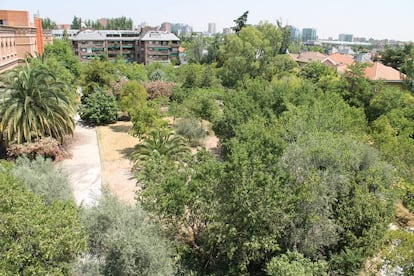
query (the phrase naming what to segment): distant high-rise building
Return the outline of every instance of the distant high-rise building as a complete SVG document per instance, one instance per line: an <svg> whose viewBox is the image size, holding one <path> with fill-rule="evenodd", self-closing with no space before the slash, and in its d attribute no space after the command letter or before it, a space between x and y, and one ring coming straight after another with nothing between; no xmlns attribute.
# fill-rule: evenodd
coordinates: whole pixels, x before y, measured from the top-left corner
<svg viewBox="0 0 414 276"><path fill-rule="evenodd" d="M192 32L192 27L186 24L180 23L174 23L172 24L171 25L171 32L179 36L183 35L186 36L191 36Z"/></svg>
<svg viewBox="0 0 414 276"><path fill-rule="evenodd" d="M208 33L213 34L217 33L216 32L216 24L214 23L208 23Z"/></svg>
<svg viewBox="0 0 414 276"><path fill-rule="evenodd" d="M302 31L302 41L305 42L312 41L316 41L317 39L317 33L316 29L312 28L304 28Z"/></svg>
<svg viewBox="0 0 414 276"><path fill-rule="evenodd" d="M172 28L171 23L167 22L165 22L161 24L161 26L160 30L163 31L168 32L172 32Z"/></svg>
<svg viewBox="0 0 414 276"><path fill-rule="evenodd" d="M338 39L340 41L353 42L353 35L351 34L339 34Z"/></svg>
<svg viewBox="0 0 414 276"><path fill-rule="evenodd" d="M295 41L297 41L301 39L301 31L297 28L293 26L289 25L287 26L285 26L289 29L290 33L290 38L292 42Z"/></svg>
<svg viewBox="0 0 414 276"><path fill-rule="evenodd" d="M223 28L223 34L226 35L231 33L232 32L231 28Z"/></svg>

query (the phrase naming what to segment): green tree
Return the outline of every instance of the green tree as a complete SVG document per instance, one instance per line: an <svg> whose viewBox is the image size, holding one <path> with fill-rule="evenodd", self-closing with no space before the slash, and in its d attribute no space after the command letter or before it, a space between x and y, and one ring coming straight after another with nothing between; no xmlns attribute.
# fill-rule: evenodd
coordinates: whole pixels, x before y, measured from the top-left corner
<svg viewBox="0 0 414 276"><path fill-rule="evenodd" d="M281 46L279 50L279 54L287 54L287 51L289 48L291 40L291 28L287 25L283 26L282 23L282 21L278 20L276 22L278 27L282 32Z"/></svg>
<svg viewBox="0 0 414 276"><path fill-rule="evenodd" d="M274 63L273 58L279 54L281 43L281 30L271 23L264 22L255 27L251 26L243 28L237 35L233 34L225 37L225 41L219 51L220 65L222 65L220 75L224 86L230 87L234 87L249 78L253 78L264 75L268 75L272 65ZM271 79L271 75L268 79Z"/></svg>
<svg viewBox="0 0 414 276"><path fill-rule="evenodd" d="M77 17L78 16L74 16L73 21L72 19L71 29L79 29L77 30L81 29L81 27L82 19Z"/></svg>
<svg viewBox="0 0 414 276"><path fill-rule="evenodd" d="M311 62L301 67L299 72L298 75L303 78L308 79L314 83L316 84L321 78L329 76L334 76L337 74L335 70L331 68L320 62Z"/></svg>
<svg viewBox="0 0 414 276"><path fill-rule="evenodd" d="M73 117L74 111L69 96L65 94L66 88L64 83L57 81L54 75L50 72L40 67L35 67L27 64L22 67L13 70L5 81L9 97L3 100L0 112L1 121L0 126L0 132L3 133L7 143L19 143L29 142L42 137L51 136L61 141L64 136L72 134L75 126Z"/></svg>
<svg viewBox="0 0 414 276"><path fill-rule="evenodd" d="M243 28L247 26L246 24L248 16L249 11L245 11L240 17L232 21L237 24L235 25L237 26L232 27L232 30L236 33L238 34Z"/></svg>
<svg viewBox="0 0 414 276"><path fill-rule="evenodd" d="M348 87L342 93L343 98L351 105L354 106L366 108L368 106L371 99L374 93L373 87L365 77L364 72L365 68L370 65L366 63L357 63L352 65L347 68L349 69L344 77L348 83Z"/></svg>
<svg viewBox="0 0 414 276"><path fill-rule="evenodd" d="M412 59L413 52L413 48L414 44L412 43L408 43L403 46L404 47L399 46L395 47L387 46L386 47L384 51L380 53L380 57L379 59L384 65L393 67L393 68L401 71L402 69L405 74L404 67L404 65L407 59Z"/></svg>
<svg viewBox="0 0 414 276"><path fill-rule="evenodd" d="M180 160L185 154L190 152L190 151L184 140L181 136L177 135L173 132L169 131L165 129L155 129L150 132L143 142L136 145L131 157L135 165L135 167L142 166L148 158L151 158L152 154L156 154L174 160Z"/></svg>
<svg viewBox="0 0 414 276"><path fill-rule="evenodd" d="M80 68L80 63L78 59L73 50L72 46L68 40L63 40L55 39L53 44L45 46L44 56L45 54L48 59L53 59L57 61L66 69L72 73L73 77L73 82L77 78L79 78L81 69Z"/></svg>
<svg viewBox="0 0 414 276"><path fill-rule="evenodd" d="M132 113L135 108L140 107L146 105L148 95L143 85L141 84L137 81L128 81L121 89L121 94L120 98L119 103L121 110L126 111L130 113Z"/></svg>
<svg viewBox="0 0 414 276"><path fill-rule="evenodd" d="M83 275L89 272L96 276L98 271L100 275L174 275L173 253L168 242L160 233L159 229L154 225L148 221L148 215L144 212L140 206L128 206L121 202L112 195L106 193L100 200L98 205L90 209L84 211L83 222L89 236L88 240L89 248L89 257L85 257L83 262L78 263L76 272Z"/></svg>
<svg viewBox="0 0 414 276"><path fill-rule="evenodd" d="M219 184L223 171L222 165L211 154L204 150L201 150L194 155L185 158L185 167L181 162L177 162L156 154L145 162L145 167L138 173L137 180L143 191L138 195L145 209L151 212L154 218L162 224L167 234L177 242L177 250L180 255L179 262L183 270L188 270L204 274L215 271L210 268L215 262L218 246L210 235L214 235L216 229L221 227L214 218L218 208L215 190Z"/></svg>
<svg viewBox="0 0 414 276"><path fill-rule="evenodd" d="M19 181L11 175L9 164L1 163L0 176L0 218L1 222L0 229L0 274L9 275L70 275L72 263L78 255L86 249L86 236L81 225L78 209L73 201L53 201L47 204L42 197L30 191Z"/></svg>
<svg viewBox="0 0 414 276"><path fill-rule="evenodd" d="M288 111L282 114L281 118L281 122L285 127L284 138L289 142L297 140L311 132L327 132L344 135L351 135L357 137L363 137L367 128L365 115L362 109L349 106L339 95L330 93L316 95L313 101L298 106L288 105Z"/></svg>
<svg viewBox="0 0 414 276"><path fill-rule="evenodd" d="M49 30L56 29L57 25L56 26L56 22L53 21L49 18L44 18L40 19L42 20L42 29Z"/></svg>
<svg viewBox="0 0 414 276"><path fill-rule="evenodd" d="M377 152L368 146L353 140L345 136L339 136L329 133L310 133L306 136L289 145L284 152L282 159L285 167L290 176L289 186L297 196L293 198L295 207L294 216L289 227L286 231L291 234L285 236L289 250L297 250L307 257L321 259L325 256L332 256L331 264L332 270L336 269L342 273L356 273L352 270L360 268L364 259L377 249L393 215L393 197L391 189L391 184L394 179L391 166L381 161Z"/></svg>
<svg viewBox="0 0 414 276"><path fill-rule="evenodd" d="M131 131L131 134L141 138L145 137L149 133L154 129L161 128L167 125L167 122L161 118L159 110L159 106L153 102L147 102L144 104L139 106L135 106L131 112L131 120L133 124L133 127Z"/></svg>
<svg viewBox="0 0 414 276"><path fill-rule="evenodd" d="M95 92L98 87L105 91L111 89L111 83L113 83L115 79L114 68L113 64L112 64L107 61L103 61L95 59L90 62L84 64L82 68L81 78L80 82L83 90L83 95L86 96L91 93Z"/></svg>
<svg viewBox="0 0 414 276"><path fill-rule="evenodd" d="M93 124L101 125L106 124L113 122L117 119L119 109L116 100L114 96L98 90L82 99L82 105L79 111L81 119L88 123Z"/></svg>

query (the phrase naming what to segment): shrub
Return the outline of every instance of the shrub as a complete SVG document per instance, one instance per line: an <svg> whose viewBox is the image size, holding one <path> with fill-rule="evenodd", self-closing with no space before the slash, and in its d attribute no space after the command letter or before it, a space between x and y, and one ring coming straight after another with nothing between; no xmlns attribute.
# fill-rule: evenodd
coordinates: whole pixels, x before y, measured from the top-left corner
<svg viewBox="0 0 414 276"><path fill-rule="evenodd" d="M113 95L98 91L91 94L87 96L82 99L82 106L80 110L80 115L81 119L91 124L101 125L113 122L117 119L118 113L118 106L115 98Z"/></svg>
<svg viewBox="0 0 414 276"><path fill-rule="evenodd" d="M86 237L80 222L78 207L71 201L54 201L47 205L42 197L30 191L19 181L10 174L10 165L4 162L0 166L0 275L71 275L71 264L79 253L86 249Z"/></svg>
<svg viewBox="0 0 414 276"><path fill-rule="evenodd" d="M202 126L200 122L193 118L188 118L184 119L181 119L177 124L177 134L178 134L186 138L192 146L196 146L200 144L200 140L204 138L206 135L206 133Z"/></svg>
<svg viewBox="0 0 414 276"><path fill-rule="evenodd" d="M12 171L13 176L18 179L22 179L28 188L37 194L43 195L48 203L54 200L72 200L73 198L68 179L68 175L61 170L54 168L52 160L38 155L33 161L26 157L20 157L16 160L16 164Z"/></svg>
<svg viewBox="0 0 414 276"><path fill-rule="evenodd" d="M311 262L313 261L307 258L306 258L301 254L297 252L288 252L288 253L274 258L267 264L267 268L266 270L268 275L284 275L288 276L313 275L327 275L326 271L327 269L327 263L324 261Z"/></svg>
<svg viewBox="0 0 414 276"><path fill-rule="evenodd" d="M166 80L166 76L164 72L160 69L157 69L151 73L149 77L150 80L153 81L164 81Z"/></svg>
<svg viewBox="0 0 414 276"><path fill-rule="evenodd" d="M138 206L128 206L123 204L112 195L105 194L101 199L98 206L85 210L84 223L89 235L89 240L90 256L78 263L78 270L84 271L88 269L95 271L97 265L102 275L173 275L173 264L170 254L169 246L166 240L159 235L156 227L147 221L147 216L143 210Z"/></svg>
<svg viewBox="0 0 414 276"><path fill-rule="evenodd" d="M173 88L176 84L172 82L165 82L158 80L155 81L144 83L144 85L148 93L149 100L150 99L154 99L158 97L163 96L170 97L172 94L172 90Z"/></svg>
<svg viewBox="0 0 414 276"><path fill-rule="evenodd" d="M7 155L10 157L16 158L20 156L26 156L30 159L34 159L38 156L43 156L47 158L50 158L54 160L60 160L64 158L66 154L59 144L57 140L51 137L47 137L36 140L35 142L28 142L21 144L11 144L7 149Z"/></svg>

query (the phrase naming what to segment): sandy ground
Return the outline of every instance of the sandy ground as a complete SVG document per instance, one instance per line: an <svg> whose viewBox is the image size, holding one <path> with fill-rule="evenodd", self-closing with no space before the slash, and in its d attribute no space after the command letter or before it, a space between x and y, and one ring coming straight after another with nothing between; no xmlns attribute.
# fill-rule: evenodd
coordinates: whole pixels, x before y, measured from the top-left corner
<svg viewBox="0 0 414 276"><path fill-rule="evenodd" d="M133 174L131 172L132 164L129 160L128 157L137 143L139 143L139 139L128 134L129 129L133 126L131 122L118 122L105 126L100 126L97 128L98 138L100 150L102 170L102 183L108 187L113 194L123 201L130 204L134 204L134 200L136 188L136 181Z"/></svg>

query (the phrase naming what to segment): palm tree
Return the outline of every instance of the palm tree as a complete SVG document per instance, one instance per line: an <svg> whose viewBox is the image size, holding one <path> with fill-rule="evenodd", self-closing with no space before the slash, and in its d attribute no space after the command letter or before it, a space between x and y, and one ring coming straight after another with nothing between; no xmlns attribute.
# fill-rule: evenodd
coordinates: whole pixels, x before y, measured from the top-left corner
<svg viewBox="0 0 414 276"><path fill-rule="evenodd" d="M140 144L136 145L131 157L134 163L135 168L147 160L155 155L162 156L166 158L171 160L178 161L186 154L190 152L189 148L186 144L184 138L175 134L174 132L163 129L155 129L149 133L148 137Z"/></svg>
<svg viewBox="0 0 414 276"><path fill-rule="evenodd" d="M3 100L0 110L0 131L6 140L6 144L11 142L18 143L30 142L36 139L43 137L50 136L61 141L65 135L72 134L75 126L74 119L74 110L70 99L66 93L66 86L63 82L57 81L53 73L48 70L44 67L37 66L33 67L27 62L22 68L18 68L12 71L4 81L6 88L6 95Z"/></svg>

